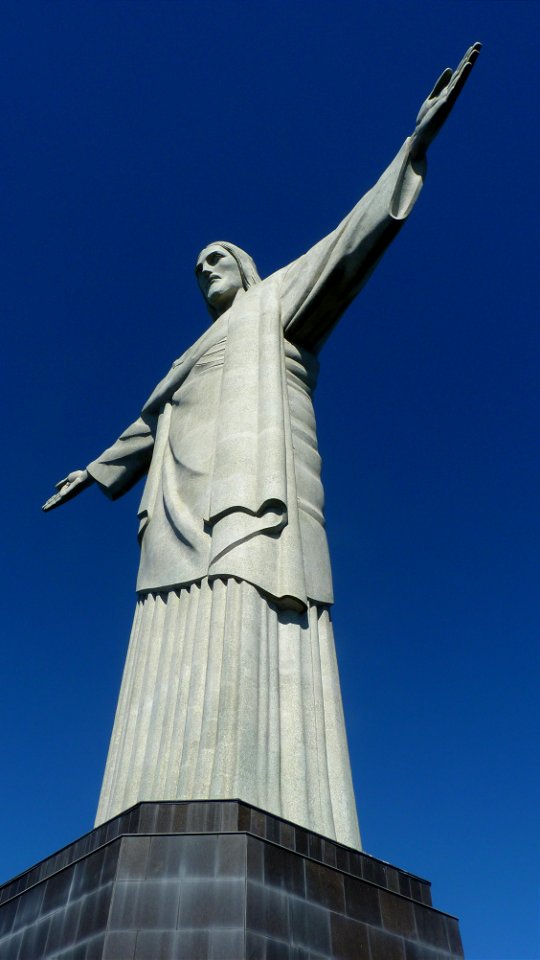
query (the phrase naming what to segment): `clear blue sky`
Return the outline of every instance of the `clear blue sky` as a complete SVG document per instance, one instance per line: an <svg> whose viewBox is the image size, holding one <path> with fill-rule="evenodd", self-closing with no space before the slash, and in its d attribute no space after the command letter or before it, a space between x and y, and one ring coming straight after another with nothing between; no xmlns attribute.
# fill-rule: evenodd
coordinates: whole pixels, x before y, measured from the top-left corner
<svg viewBox="0 0 540 960"><path fill-rule="evenodd" d="M536 579L537 461L532 442L537 366L539 4L532 2L214 2L5 2L0 6L1 112L4 134L1 268L4 314L3 616L1 880L14 874L88 830L93 822L130 627L137 562L136 519L138 489L113 505L95 489L48 516L38 509L60 477L92 460L136 416L145 398L176 357L200 334L209 320L192 275L195 256L206 242L225 237L251 251L263 275L287 263L332 229L382 171L413 127L417 109L444 66L455 65L470 42L481 39L485 47L453 116L432 149L427 183L413 216L323 351L317 406L336 594L335 628L361 826L367 851L432 880L435 905L460 916L467 960L531 960L538 957L538 604Z"/></svg>

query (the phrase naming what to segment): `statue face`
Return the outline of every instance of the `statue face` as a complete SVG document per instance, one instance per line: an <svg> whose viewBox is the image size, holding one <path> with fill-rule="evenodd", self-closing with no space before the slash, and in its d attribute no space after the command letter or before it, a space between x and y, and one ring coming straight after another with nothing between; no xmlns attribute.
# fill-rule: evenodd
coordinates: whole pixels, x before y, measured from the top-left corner
<svg viewBox="0 0 540 960"><path fill-rule="evenodd" d="M221 313L225 311L232 303L236 295L243 285L239 267L234 257L225 249L217 245L211 245L203 250L199 256L196 266L196 277L202 293L210 305Z"/></svg>

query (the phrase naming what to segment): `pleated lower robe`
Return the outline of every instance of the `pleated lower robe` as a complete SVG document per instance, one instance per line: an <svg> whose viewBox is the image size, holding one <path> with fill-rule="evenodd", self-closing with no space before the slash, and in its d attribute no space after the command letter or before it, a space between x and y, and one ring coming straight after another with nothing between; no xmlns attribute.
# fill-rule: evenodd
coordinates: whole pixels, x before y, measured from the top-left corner
<svg viewBox="0 0 540 960"><path fill-rule="evenodd" d="M137 605L96 822L105 821L140 800L239 798L357 849L360 845L331 621L328 608L310 605L306 614L280 610L246 582L218 579L209 584L208 579L184 589L142 597Z"/></svg>

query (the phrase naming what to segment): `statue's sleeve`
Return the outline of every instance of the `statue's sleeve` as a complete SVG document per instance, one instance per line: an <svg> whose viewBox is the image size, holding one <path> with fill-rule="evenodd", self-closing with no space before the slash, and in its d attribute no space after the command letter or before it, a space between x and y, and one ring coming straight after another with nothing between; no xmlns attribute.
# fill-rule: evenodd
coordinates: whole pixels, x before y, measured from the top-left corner
<svg viewBox="0 0 540 960"><path fill-rule="evenodd" d="M157 422L157 415L144 414L140 418L128 427L113 445L87 466L88 472L110 499L116 499L125 493L147 472L152 458Z"/></svg>
<svg viewBox="0 0 540 960"><path fill-rule="evenodd" d="M422 186L427 163L414 161L410 157L410 138L404 144L394 160L371 190L365 195L335 230L306 253L279 272L281 309L285 332L288 339L315 352L319 350L344 311L358 293L388 246L395 237L413 207Z"/></svg>

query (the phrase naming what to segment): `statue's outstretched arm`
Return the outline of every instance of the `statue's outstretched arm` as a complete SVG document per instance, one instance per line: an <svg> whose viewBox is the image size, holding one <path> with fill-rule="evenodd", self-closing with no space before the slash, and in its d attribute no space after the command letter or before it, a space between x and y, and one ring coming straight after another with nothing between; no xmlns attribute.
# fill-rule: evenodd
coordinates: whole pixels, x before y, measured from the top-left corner
<svg viewBox="0 0 540 960"><path fill-rule="evenodd" d="M157 423L157 415L145 414L127 428L113 445L106 450L84 470L74 471L56 485L58 492L44 504L43 510L48 511L57 507L71 499L95 481L106 495L111 499L116 499L128 491L147 471L152 457Z"/></svg>
<svg viewBox="0 0 540 960"><path fill-rule="evenodd" d="M406 140L395 158L376 183L332 233L321 240L305 254L275 275L280 284L280 296L285 333L288 338L314 352L318 351L347 307L357 295L410 213L421 190L427 167L426 151L448 116L464 85L480 49L480 44L474 44L467 52L456 70L445 70L420 109L413 134Z"/></svg>

